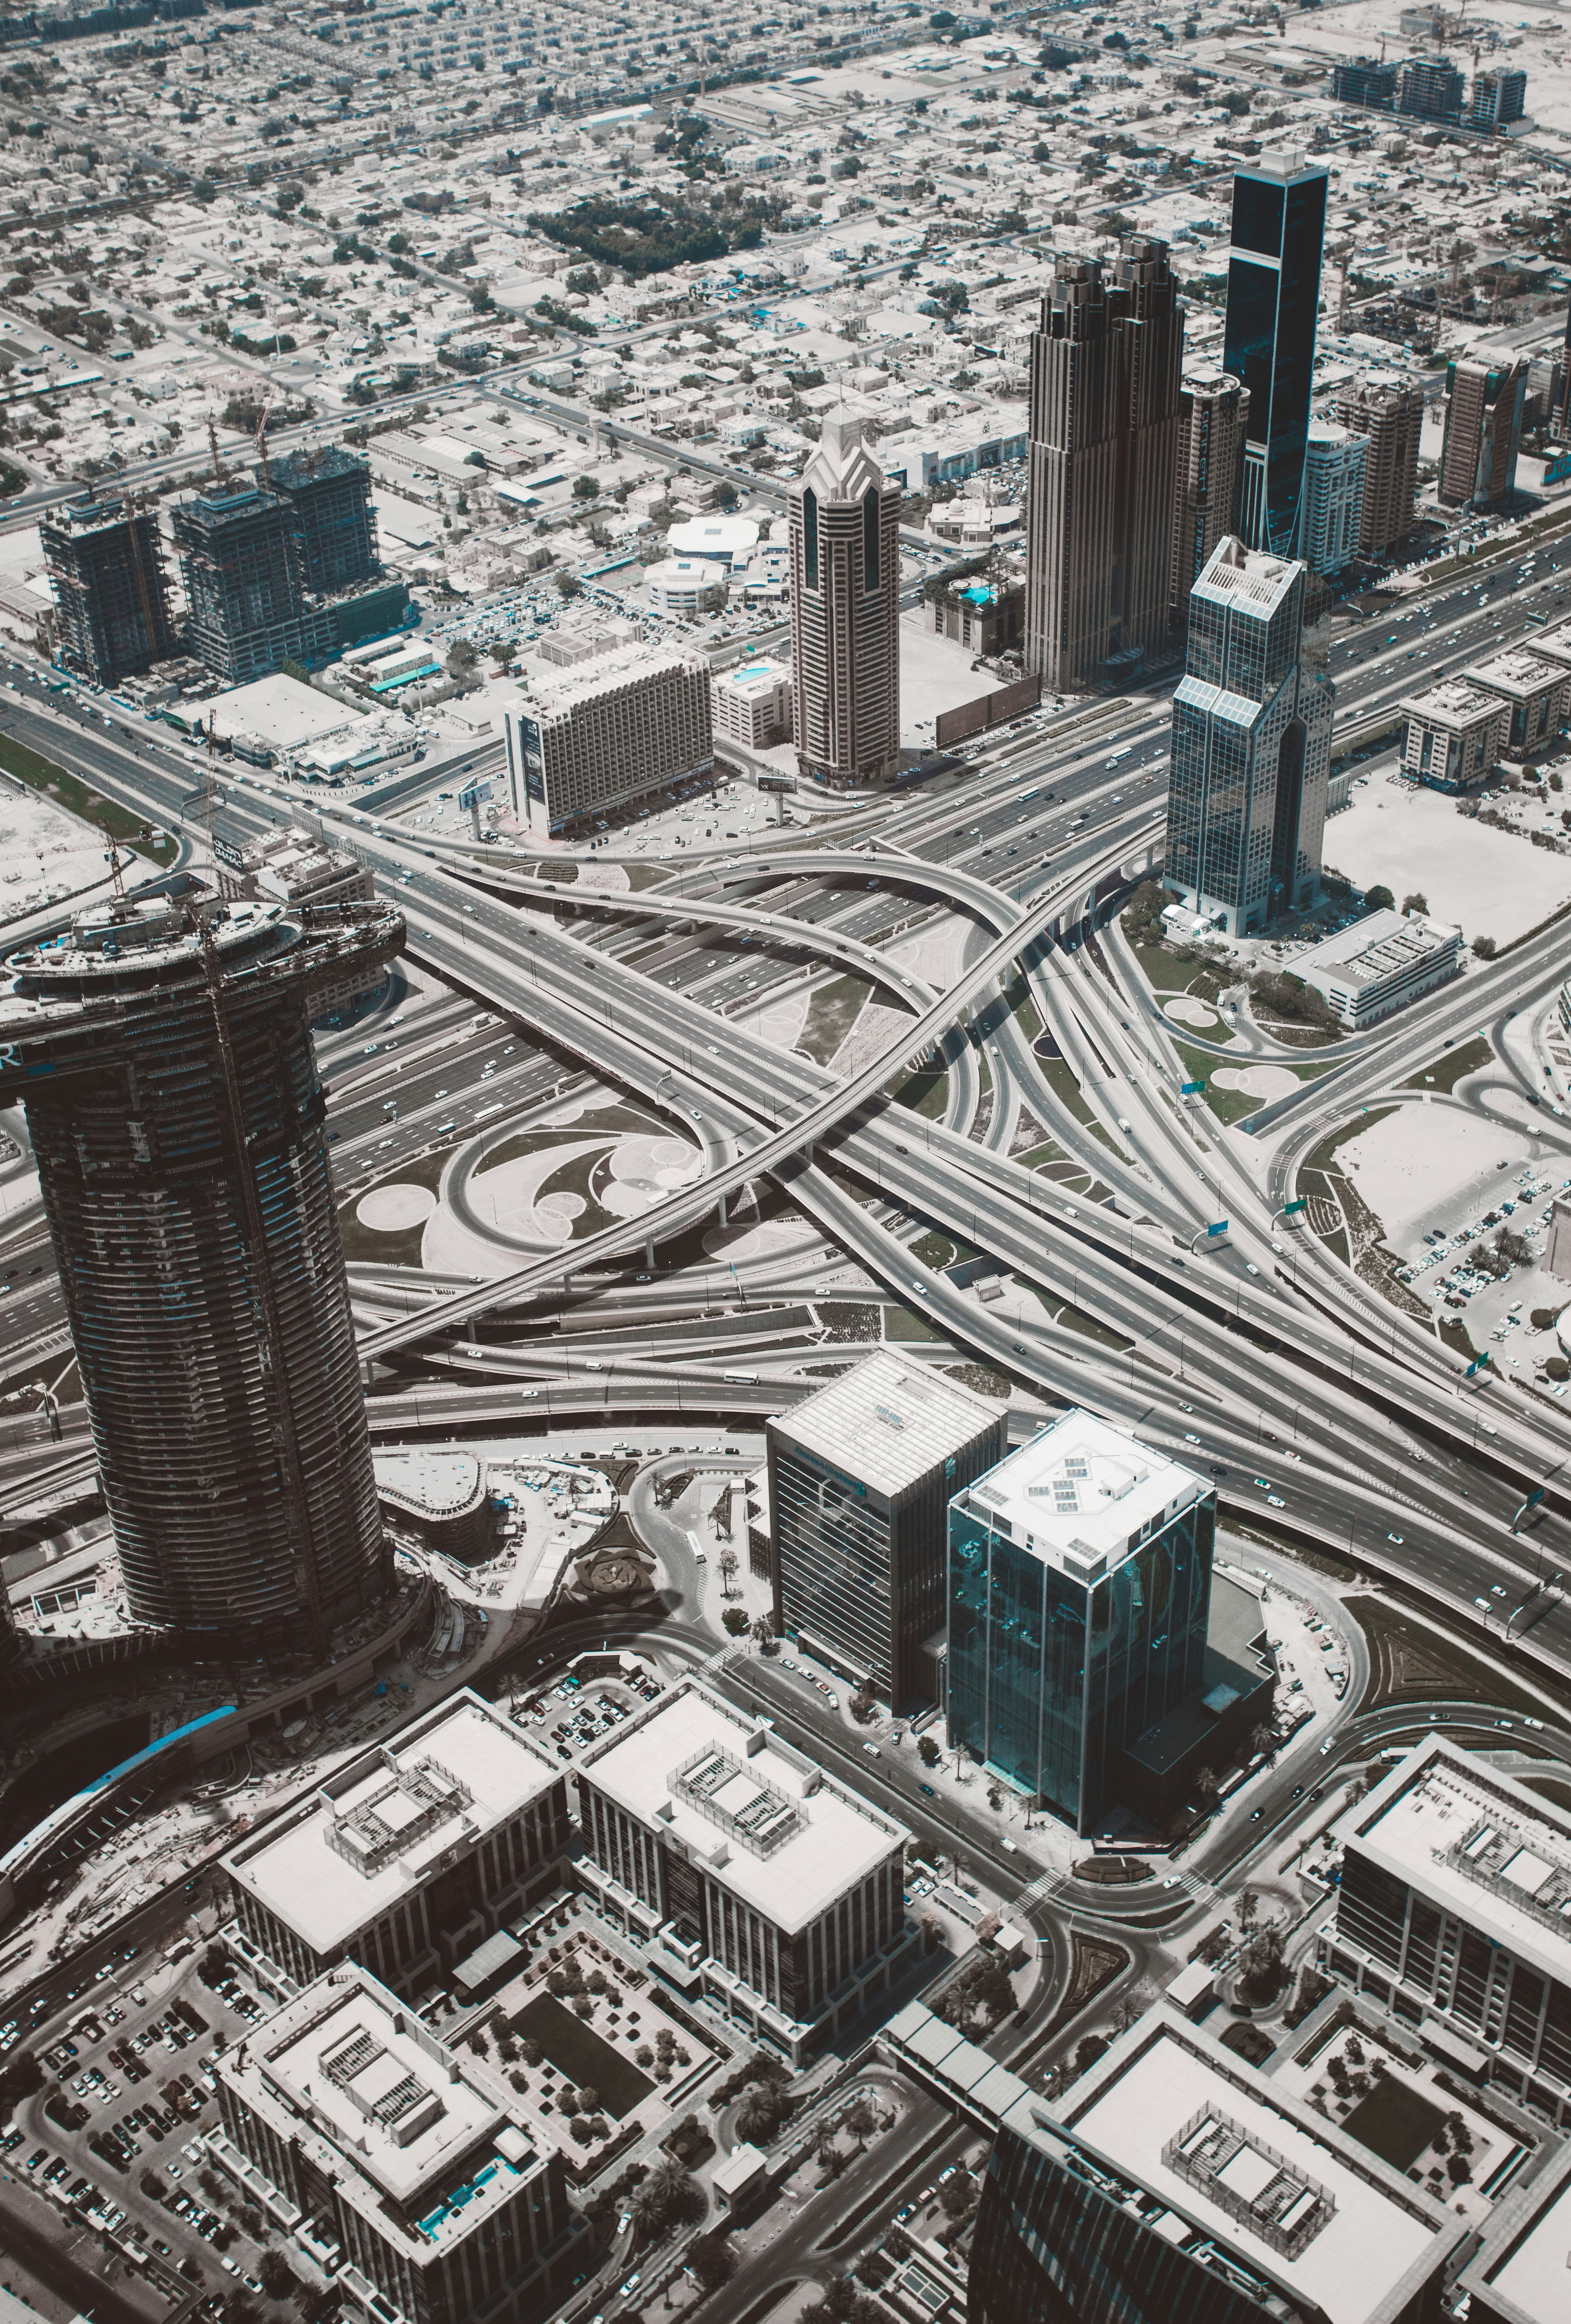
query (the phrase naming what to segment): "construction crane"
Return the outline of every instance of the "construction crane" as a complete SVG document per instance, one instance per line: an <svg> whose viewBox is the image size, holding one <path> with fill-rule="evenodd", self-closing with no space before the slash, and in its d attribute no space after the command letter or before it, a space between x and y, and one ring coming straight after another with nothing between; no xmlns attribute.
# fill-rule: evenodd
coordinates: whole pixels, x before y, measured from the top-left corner
<svg viewBox="0 0 1571 2324"><path fill-rule="evenodd" d="M207 429L212 459L214 482L221 486L225 480L220 458L216 430L216 423L214 415L210 411L207 421Z"/></svg>
<svg viewBox="0 0 1571 2324"><path fill-rule="evenodd" d="M255 441L260 460L262 480L264 489L271 490L271 472L266 438L267 422L275 398L276 387L270 382L265 400L260 410L255 430Z"/></svg>

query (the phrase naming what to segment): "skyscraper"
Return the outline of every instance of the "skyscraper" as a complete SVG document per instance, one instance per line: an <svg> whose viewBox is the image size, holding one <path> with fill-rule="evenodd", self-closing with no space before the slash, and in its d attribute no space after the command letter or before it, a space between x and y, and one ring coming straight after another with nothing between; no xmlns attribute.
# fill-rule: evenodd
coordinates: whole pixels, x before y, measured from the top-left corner
<svg viewBox="0 0 1571 2324"><path fill-rule="evenodd" d="M1186 673L1174 696L1164 884L1195 910L1235 936L1257 932L1284 911L1312 898L1318 885L1336 688L1304 650L1305 566L1272 558L1227 538L1219 546L1191 594Z"/></svg>
<svg viewBox="0 0 1571 2324"><path fill-rule="evenodd" d="M216 486L176 507L171 522L187 599L189 649L214 672L237 685L264 674L289 659L303 661L330 650L335 641L331 617L318 601L308 602L305 550L301 523L289 497L281 492L244 484Z"/></svg>
<svg viewBox="0 0 1571 2324"><path fill-rule="evenodd" d="M864 441L861 421L838 412L823 420L820 443L790 495L793 652L797 764L803 779L841 789L892 779L899 765L899 519L903 493L889 482Z"/></svg>
<svg viewBox="0 0 1571 2324"><path fill-rule="evenodd" d="M59 659L102 686L112 686L127 674L138 674L179 650L171 621L156 515L87 498L42 516L40 535L57 610Z"/></svg>
<svg viewBox="0 0 1571 2324"><path fill-rule="evenodd" d="M1526 74L1522 69L1494 68L1475 72L1469 114L1469 127L1484 134L1504 129L1525 117Z"/></svg>
<svg viewBox="0 0 1571 2324"><path fill-rule="evenodd" d="M1438 498L1447 506L1492 507L1514 489L1527 374L1526 366L1512 356L1470 355L1447 364L1445 426L1438 491Z"/></svg>
<svg viewBox="0 0 1571 2324"><path fill-rule="evenodd" d="M371 478L368 460L339 446L303 447L273 459L269 466L271 488L286 494L299 521L305 586L319 595L333 595L371 576L381 569L375 521L371 503Z"/></svg>
<svg viewBox="0 0 1571 2324"><path fill-rule="evenodd" d="M949 1510L949 1741L1089 1833L1121 1793L1124 1752L1199 1688L1205 1665L1216 1516L1214 1487L1086 1411L1072 1408L956 1497Z"/></svg>
<svg viewBox="0 0 1571 2324"><path fill-rule="evenodd" d="M1423 411L1423 391L1415 381L1397 385L1366 379L1342 392L1335 402L1334 416L1339 425L1365 438L1367 442L1358 541L1361 555L1380 556L1411 532Z"/></svg>
<svg viewBox="0 0 1571 2324"><path fill-rule="evenodd" d="M776 1628L896 1707L914 1697L937 1700L932 1640L945 1622L946 1508L951 1497L1001 1458L1005 1444L1004 1409L892 1351L881 1351L767 1425Z"/></svg>
<svg viewBox="0 0 1571 2324"><path fill-rule="evenodd" d="M1238 530L1246 545L1282 558L1296 555L1311 391L1328 186L1328 168L1294 152L1263 155L1235 175L1225 341L1224 365L1248 391L1249 410Z"/></svg>
<svg viewBox="0 0 1571 2324"><path fill-rule="evenodd" d="M403 923L388 908L204 903L200 935L161 897L79 911L65 940L12 954L0 1013L0 1104L23 1102L130 1610L140 1621L221 1637L296 1633L315 1645L384 1591L389 1576L309 1028L317 993L397 952Z"/></svg>
<svg viewBox="0 0 1571 2324"><path fill-rule="evenodd" d="M1248 417L1248 394L1237 379L1216 367L1201 367L1186 378L1180 396L1181 436L1177 478L1170 607L1174 634L1181 639L1187 626L1189 595L1221 538L1236 530L1245 438Z"/></svg>
<svg viewBox="0 0 1571 2324"><path fill-rule="evenodd" d="M1165 640L1169 626L1174 503L1182 427L1181 406L1183 318L1164 243L1136 235L1126 241L1108 282L1098 261L1060 258L1032 347L1027 533L1026 666L1054 689L1083 687L1114 654L1145 650Z"/></svg>
<svg viewBox="0 0 1571 2324"><path fill-rule="evenodd" d="M1465 78L1449 59L1443 56L1418 57L1405 60L1399 69L1395 109L1401 114L1438 121L1459 121L1465 100Z"/></svg>
<svg viewBox="0 0 1571 2324"><path fill-rule="evenodd" d="M1335 574L1358 553L1367 445L1364 438L1336 423L1311 420L1308 434L1300 549L1303 560L1314 574Z"/></svg>

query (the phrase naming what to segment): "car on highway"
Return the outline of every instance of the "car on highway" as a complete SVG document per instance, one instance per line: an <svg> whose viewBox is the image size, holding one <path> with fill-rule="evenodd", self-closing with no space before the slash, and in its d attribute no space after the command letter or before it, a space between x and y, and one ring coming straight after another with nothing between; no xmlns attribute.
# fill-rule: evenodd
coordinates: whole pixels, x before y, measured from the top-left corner
<svg viewBox="0 0 1571 2324"><path fill-rule="evenodd" d="M1282 1508L1286 1507L1285 1501L1280 1497L1273 1495L1268 1495L1268 1505L1276 1508Z"/></svg>
<svg viewBox="0 0 1571 2324"><path fill-rule="evenodd" d="M1403 1545L1403 1536L1394 1532L1388 1532L1386 1538L1389 1543L1399 1546Z"/></svg>
<svg viewBox="0 0 1571 2324"><path fill-rule="evenodd" d="M936 1794L932 1786L925 1783L921 1783L918 1787L921 1794L929 1798L934 1798Z"/></svg>

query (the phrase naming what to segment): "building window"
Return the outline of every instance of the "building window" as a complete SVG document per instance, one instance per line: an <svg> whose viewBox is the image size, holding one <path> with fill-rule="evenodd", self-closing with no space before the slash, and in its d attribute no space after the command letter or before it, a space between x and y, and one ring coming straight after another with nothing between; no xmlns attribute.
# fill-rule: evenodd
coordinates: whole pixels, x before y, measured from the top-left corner
<svg viewBox="0 0 1571 2324"><path fill-rule="evenodd" d="M817 591L819 586L818 510L815 492L808 486L803 497L805 582L807 587Z"/></svg>
<svg viewBox="0 0 1571 2324"><path fill-rule="evenodd" d="M868 592L877 590L879 584L880 515L880 494L870 486L863 498L864 589Z"/></svg>

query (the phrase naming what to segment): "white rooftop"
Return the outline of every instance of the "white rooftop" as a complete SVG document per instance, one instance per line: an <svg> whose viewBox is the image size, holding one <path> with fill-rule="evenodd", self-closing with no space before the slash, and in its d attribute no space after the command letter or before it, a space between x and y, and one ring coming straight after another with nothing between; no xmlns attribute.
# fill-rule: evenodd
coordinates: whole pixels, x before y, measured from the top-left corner
<svg viewBox="0 0 1571 2324"><path fill-rule="evenodd" d="M1398 1764L1366 1799L1348 1811L1337 1825L1337 1837L1546 1976L1571 1987L1571 1820L1544 1798L1439 1737L1431 1736Z"/></svg>
<svg viewBox="0 0 1571 2324"><path fill-rule="evenodd" d="M885 1351L872 1355L768 1425L775 1442L798 1445L887 1497L895 1497L999 1423L1002 1407L931 1370Z"/></svg>
<svg viewBox="0 0 1571 2324"><path fill-rule="evenodd" d="M469 1849L557 1781L559 1771L505 1715L465 1689L354 1759L302 1800L290 1804L237 1846L223 1859L229 1877L321 1956L342 1945L438 1872L451 1848Z"/></svg>
<svg viewBox="0 0 1571 2324"><path fill-rule="evenodd" d="M1458 927L1419 913L1405 914L1393 908L1381 908L1328 937L1293 963L1295 973L1305 979L1317 973L1335 971L1340 980L1355 984L1373 982L1459 942Z"/></svg>
<svg viewBox="0 0 1571 2324"><path fill-rule="evenodd" d="M1137 1545L1141 1538L1212 1491L1211 1482L1086 1410L1072 1408L979 1478L965 1496L971 1507L1042 1561L1082 1584L1098 1581Z"/></svg>
<svg viewBox="0 0 1571 2324"><path fill-rule="evenodd" d="M519 690L526 704L542 716L567 713L595 696L641 682L649 682L677 671L702 671L707 678L709 668L707 658L679 643L647 643L638 641L622 644L574 664L546 671L532 668Z"/></svg>
<svg viewBox="0 0 1571 2324"><path fill-rule="evenodd" d="M1462 2279L1482 2290L1489 2312L1505 2318L1509 2324L1565 2324L1571 2285L1571 2172L1561 2171L1558 2185L1545 2202L1541 2190L1543 2181L1522 2190L1520 2200L1528 2207L1525 2226L1520 2218L1512 2228L1502 2216L1492 2227L1484 2247ZM1507 2246L1503 2261L1493 2257L1491 2248L1497 2232Z"/></svg>
<svg viewBox="0 0 1571 2324"><path fill-rule="evenodd" d="M477 1456L462 1451L424 1451L373 1455L373 1469L379 1493L418 1512L445 1516L464 1511L474 1504L483 1483L482 1464Z"/></svg>
<svg viewBox="0 0 1571 2324"><path fill-rule="evenodd" d="M761 693L771 693L782 684L789 684L791 677L789 665L762 656L728 671L717 674L712 682L715 687L748 699Z"/></svg>
<svg viewBox="0 0 1571 2324"><path fill-rule="evenodd" d="M337 2182L340 2192L417 2260L430 2259L467 2236L510 2198L543 2161L542 2150L480 2070L437 2039L384 1987L358 1966L345 1964L326 1973L276 2011L217 2068L254 2114L299 2138L308 2155Z"/></svg>
<svg viewBox="0 0 1571 2324"><path fill-rule="evenodd" d="M579 1760L581 1776L649 1831L675 1841L714 1878L784 1932L804 1929L901 1847L909 1837L902 1825L841 1787L772 1731L688 1679Z"/></svg>
<svg viewBox="0 0 1571 2324"><path fill-rule="evenodd" d="M1417 716L1431 724L1462 727L1501 715L1501 697L1459 678L1449 678L1413 696L1405 697L1400 705L1402 715Z"/></svg>
<svg viewBox="0 0 1571 2324"><path fill-rule="evenodd" d="M1383 2163L1162 2004L1129 2030L1055 2111L1064 2128L1125 2178L1169 2204L1168 2215L1149 2223L1176 2245L1208 2237L1334 2324L1361 2324L1390 2309L1394 2294L1439 2264L1447 2246L1465 2234L1463 2225ZM1021 2100L1006 2119L1029 2135L1036 2116L1053 2123L1043 2100Z"/></svg>

